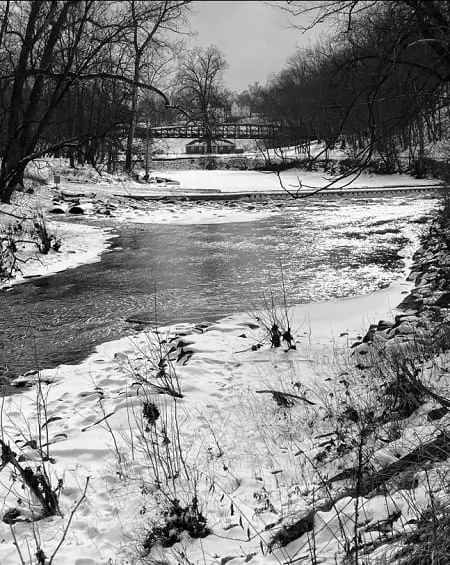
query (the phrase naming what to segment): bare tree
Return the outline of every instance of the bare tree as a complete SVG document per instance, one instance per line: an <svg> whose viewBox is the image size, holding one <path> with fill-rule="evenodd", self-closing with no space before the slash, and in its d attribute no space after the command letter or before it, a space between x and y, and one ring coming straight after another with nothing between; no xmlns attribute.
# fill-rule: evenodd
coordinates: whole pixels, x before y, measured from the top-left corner
<svg viewBox="0 0 450 565"><path fill-rule="evenodd" d="M41 155L80 141L79 135L55 141L50 137L46 138L45 134L71 88L95 82L103 84L119 83L157 93L168 104L168 99L162 91L152 85L136 81L134 76L129 78L125 69L111 63L111 55L120 59L120 49L115 49L134 28L134 20L127 3L122 2L91 0L38 0L23 2L7 2L3 10L1 37L7 55L0 60L0 81L2 88L2 138L0 142L1 159L0 180L0 200L8 203L14 190L23 183L24 170L29 162ZM91 132L85 132L85 140L92 137Z"/></svg>
<svg viewBox="0 0 450 565"><path fill-rule="evenodd" d="M405 166L398 155L408 149L411 156L410 164L418 174L423 174L423 155L426 142L436 138L436 131L441 129L442 123L437 124L436 115L445 111L444 101L450 76L450 6L448 2L415 0L377 1L351 0L347 1L298 2L292 1L277 4L292 14L294 23L303 15L301 29L309 29L325 21L332 21L337 24L328 41L298 55L263 91L262 99L274 118L325 141L325 148L319 157L323 158L337 141L348 145L361 167L366 166L375 156L385 169L392 172Z"/></svg>
<svg viewBox="0 0 450 565"><path fill-rule="evenodd" d="M189 52L181 63L181 67L176 80L180 86L178 91L177 98L179 104L187 109L192 120L201 123L204 129L207 146L207 152L211 154L214 123L220 120L221 112L226 102L226 94L223 83L223 74L227 67L224 56L217 47L212 45L204 49L197 48Z"/></svg>
<svg viewBox="0 0 450 565"><path fill-rule="evenodd" d="M153 60L155 54L167 47L167 43L156 37L157 32L176 31L176 25L184 15L186 8L191 0L150 0L127 0L131 17L131 27L129 41L129 45L131 53L131 61L133 83L131 87L131 98L130 119L127 140L125 169L130 172L132 167L133 141L135 137L137 118L139 85L144 67L148 61L145 57L146 52L153 49Z"/></svg>

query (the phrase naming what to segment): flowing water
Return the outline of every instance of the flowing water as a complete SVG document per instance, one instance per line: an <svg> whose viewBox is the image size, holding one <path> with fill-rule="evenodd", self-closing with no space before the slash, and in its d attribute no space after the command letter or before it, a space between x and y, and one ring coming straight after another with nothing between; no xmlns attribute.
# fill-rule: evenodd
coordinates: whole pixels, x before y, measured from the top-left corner
<svg viewBox="0 0 450 565"><path fill-rule="evenodd" d="M421 229L420 218L437 204L434 198L403 197L337 201L321 199L287 203L282 209L273 208L274 214L265 220L207 225L137 225L121 226L112 251L104 254L101 261L13 287L12 291L0 293L0 373L19 374L34 368L52 367L62 363L76 363L86 357L98 343L120 337L141 327L139 321L166 323L171 322L216 319L233 312L256 310L271 295L281 300L281 278L290 303L304 303L367 293L387 285L405 272L404 251Z"/></svg>

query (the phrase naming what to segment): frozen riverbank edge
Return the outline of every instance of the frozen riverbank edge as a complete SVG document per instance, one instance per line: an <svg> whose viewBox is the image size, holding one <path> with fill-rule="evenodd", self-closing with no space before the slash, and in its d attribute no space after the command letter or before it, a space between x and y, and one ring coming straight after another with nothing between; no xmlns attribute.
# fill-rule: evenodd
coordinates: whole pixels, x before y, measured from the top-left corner
<svg viewBox="0 0 450 565"><path fill-rule="evenodd" d="M51 250L45 255L40 254L33 246L28 246L18 253L19 257L27 262L19 264L20 272L13 278L0 283L0 291L5 290L17 284L23 283L33 279L48 276L83 265L101 260L101 255L110 248L111 241L115 236L112 230L83 224L84 225L48 221L47 226L50 231L62 240L62 248L58 252Z"/></svg>
<svg viewBox="0 0 450 565"><path fill-rule="evenodd" d="M299 449L313 459L320 451L318 438L322 425L316 416L314 428L291 440L285 436L287 421L307 424L312 414L299 413L304 407L281 408L269 396L254 394L260 389L283 386L288 392L293 373L301 380L301 392L318 404L331 385L335 392L340 386L328 379L338 351L345 350L357 341L362 343L353 349L356 363L366 364L373 339L361 340L372 322L377 326L378 339L394 344L407 343L434 308L442 309L446 292L432 289L439 267L446 267L445 251L435 238L419 255L413 270L418 286L403 282L367 296L293 308L292 326L297 338L297 351L274 350L266 344L256 350L251 347L263 342L264 335L248 314L237 314L210 325L179 324L163 332L174 348L173 356L184 397L176 402L182 415L182 440L189 448L186 457L196 467L202 483L198 485L199 501L213 533L202 540L191 540L186 533L178 544L166 550L155 548L153 558L161 553L171 563L180 563L177 551L186 552L191 563L247 563L275 563L304 556L303 562L308 563L308 532L268 554L267 549L279 527L293 523L309 509L314 473L298 463ZM50 453L55 462L50 465L52 476L65 478L59 504L66 519L48 518L38 523L41 548L50 556L60 540L70 512L82 494L85 477L91 477L87 496L74 519L54 563L69 564L132 563L140 533L156 518L162 520L163 498L142 491L149 489L148 462L136 453L133 459L127 433L139 443L139 431L130 419L143 402L136 387L136 363L142 362L143 352L149 350L152 334L144 334L104 344L79 366L64 366L20 379L19 383L27 392L5 400L3 431L31 464L38 458L34 449L19 438L20 421L26 422L26 429L36 433L36 381L45 388ZM391 507L379 496L361 500L361 522L373 546L382 540L381 532L367 527L387 520L400 509L400 514L390 525L398 532L415 513L404 501L414 492L418 512L428 504L424 476L418 489L398 490ZM342 516L335 517L332 510L318 512L314 522L316 551L324 563L343 562L346 536L351 540L355 505L341 498ZM426 413L433 408L429 402L411 417L402 433L409 434L409 441L401 443L401 437L373 453L374 462L392 461L415 440L434 437L446 422L430 423ZM26 497L11 475L2 485L3 510L19 506L25 517L29 511ZM5 542L0 546L1 563L18 563L9 525L0 522L0 532ZM14 524L15 536L23 551L35 543L29 522ZM396 307L411 289L409 311L395 321ZM117 462L116 440L124 459ZM223 490L216 495L209 491L212 485ZM109 426L99 422L106 413ZM354 393L363 390L361 379ZM439 359L440 368L445 369L445 359ZM370 554L367 563L377 563ZM187 492L180 487L180 497ZM115 430L115 441L109 429Z"/></svg>
<svg viewBox="0 0 450 565"><path fill-rule="evenodd" d="M51 250L46 256L38 253L35 245L24 245L17 254L23 261L19 263L20 271L8 281L0 283L0 288L7 288L31 278L50 275L64 270L100 260L101 254L109 248L115 224L119 226L123 223L178 224L215 224L254 221L278 214L283 204L281 198L292 198L280 187L280 182L291 191L301 181L313 191L332 180L319 172L307 172L293 169L282 173L279 180L275 174L250 171L179 171L170 173L170 178L179 183L175 187L170 183L145 183L132 181L124 182L112 179L96 182L73 182L63 178L59 187L39 187L34 194L16 193L14 205L0 204L0 234L3 226L15 222L8 214L31 217L39 211L45 213L47 227L50 233L61 240L62 244L58 252ZM432 179L418 180L406 175L377 175L361 174L347 189L357 190L361 197L377 196L377 188L383 191L388 187L395 194L401 195L411 187L420 190L439 190L440 182ZM112 228L98 228L92 223L111 219ZM346 186L345 181L340 181L337 188ZM89 218L90 226L83 222L83 218ZM196 201L196 197L212 199ZM57 218L71 221L51 221ZM339 199L345 192L338 191ZM214 199L225 197L224 201ZM188 201L189 194L194 200ZM260 203L255 207L254 200Z"/></svg>

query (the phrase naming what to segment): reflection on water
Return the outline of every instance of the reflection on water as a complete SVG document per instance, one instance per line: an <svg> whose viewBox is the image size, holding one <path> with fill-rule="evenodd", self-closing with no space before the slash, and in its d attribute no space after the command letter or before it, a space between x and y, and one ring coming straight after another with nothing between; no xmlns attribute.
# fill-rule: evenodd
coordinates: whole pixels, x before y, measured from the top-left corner
<svg viewBox="0 0 450 565"><path fill-rule="evenodd" d="M95 344L121 336L132 330L126 318L155 319L154 305L156 288L158 322L211 319L233 312L255 309L260 306L263 293L271 283L276 295L280 293L280 264L290 302L297 303L368 293L398 278L404 266L398 253L407 240L399 236L398 230L403 230L411 217L421 215L434 206L434 199L395 198L369 201L347 201L343 204L310 201L290 204L270 218L254 222L194 226L142 225L124 227L114 244L121 249L105 254L99 262L14 287L10 292L0 294L0 365L15 374L37 367L50 367L65 362L78 362L90 353ZM381 222L391 230L373 229Z"/></svg>

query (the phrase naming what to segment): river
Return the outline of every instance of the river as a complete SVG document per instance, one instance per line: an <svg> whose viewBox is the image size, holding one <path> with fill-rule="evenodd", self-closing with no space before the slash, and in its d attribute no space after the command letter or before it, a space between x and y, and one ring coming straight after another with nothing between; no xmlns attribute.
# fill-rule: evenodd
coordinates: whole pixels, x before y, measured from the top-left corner
<svg viewBox="0 0 450 565"><path fill-rule="evenodd" d="M436 205L436 198L422 195L338 201L322 199L286 202L283 208L273 208L274 213L268 218L256 221L202 225L161 225L143 224L121 225L110 252L103 254L101 261L15 286L11 291L0 293L0 371L9 375L17 375L29 370L79 362L91 353L95 345L143 329L139 321L161 323L212 320L233 312L257 310L273 297L281 300L281 281L283 277L289 304L304 303L370 293L405 275L405 257L411 254L423 225L421 218Z"/></svg>

